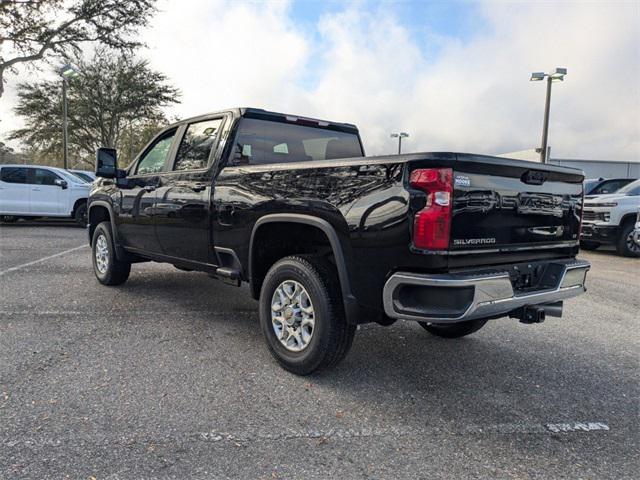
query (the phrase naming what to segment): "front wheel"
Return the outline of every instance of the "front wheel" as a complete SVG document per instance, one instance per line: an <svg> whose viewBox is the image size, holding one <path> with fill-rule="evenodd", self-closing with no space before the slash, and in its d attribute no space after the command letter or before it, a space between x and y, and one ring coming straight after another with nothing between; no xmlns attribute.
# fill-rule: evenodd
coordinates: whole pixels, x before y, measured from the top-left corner
<svg viewBox="0 0 640 480"><path fill-rule="evenodd" d="M423 328L433 335L445 338L459 338L473 333L479 330L486 324L487 320L470 320L462 322L450 324L443 324L420 322L419 323Z"/></svg>
<svg viewBox="0 0 640 480"><path fill-rule="evenodd" d="M87 203L82 203L77 206L74 212L74 219L76 223L80 226L85 227L87 224L88 220Z"/></svg>
<svg viewBox="0 0 640 480"><path fill-rule="evenodd" d="M347 353L352 345L356 327L346 323L339 283L334 267L320 257L310 256L290 256L279 261L271 267L264 280L260 296L260 319L261 327L271 353L281 366L297 375L306 375L338 363Z"/></svg>
<svg viewBox="0 0 640 480"><path fill-rule="evenodd" d="M92 239L92 256L94 272L96 277L101 284L111 286L123 284L128 278L130 273L131 263L118 260L115 254L115 247L113 242L110 223L105 221L96 226Z"/></svg>
<svg viewBox="0 0 640 480"><path fill-rule="evenodd" d="M617 250L618 254L627 257L640 257L640 245L635 241L634 236L634 223L627 223L623 228L617 244Z"/></svg>
<svg viewBox="0 0 640 480"><path fill-rule="evenodd" d="M4 215L0 216L0 221L4 222L5 223L13 223L17 221L18 219L18 217L11 215Z"/></svg>

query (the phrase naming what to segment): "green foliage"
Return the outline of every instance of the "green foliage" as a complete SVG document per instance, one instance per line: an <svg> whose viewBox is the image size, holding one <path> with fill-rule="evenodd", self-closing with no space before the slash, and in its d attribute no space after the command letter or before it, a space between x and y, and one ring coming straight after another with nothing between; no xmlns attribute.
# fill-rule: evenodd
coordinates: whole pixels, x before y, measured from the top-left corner
<svg viewBox="0 0 640 480"><path fill-rule="evenodd" d="M131 51L142 44L132 37L138 28L146 26L155 10L154 6L155 0L0 0L0 96L2 96L4 84L4 72L14 70L18 64L34 62L56 56L78 54L85 42L96 42L113 49Z"/></svg>
<svg viewBox="0 0 640 480"><path fill-rule="evenodd" d="M147 61L133 58L127 55L118 55L107 49L99 49L89 61L77 56L72 60L82 74L68 80L68 129L70 158L81 160L92 166L96 148L103 146L123 149L123 161L129 157L131 152L136 153L155 131L168 122L161 108L177 102L179 95L177 89L168 84L164 75L149 68ZM62 144L62 80L55 80L18 84L18 103L14 111L25 119L26 127L12 132L9 138L19 140L33 152L61 158Z"/></svg>

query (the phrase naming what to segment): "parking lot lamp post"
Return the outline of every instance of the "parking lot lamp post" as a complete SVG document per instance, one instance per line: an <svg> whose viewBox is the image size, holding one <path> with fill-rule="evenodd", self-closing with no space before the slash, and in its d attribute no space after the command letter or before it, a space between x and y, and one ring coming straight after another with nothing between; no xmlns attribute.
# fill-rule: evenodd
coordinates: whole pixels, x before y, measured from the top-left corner
<svg viewBox="0 0 640 480"><path fill-rule="evenodd" d="M68 170L68 129L67 96L68 80L79 75L78 70L69 64L67 64L60 68L59 73L62 78L63 83L62 87L63 105L63 168Z"/></svg>
<svg viewBox="0 0 640 480"><path fill-rule="evenodd" d="M547 153L548 149L547 145L548 141L548 131L550 107L551 85L553 81L563 81L564 77L567 73L567 69L558 67L553 73L535 72L531 73L530 81L541 81L547 78L547 84L544 117L543 123L542 142L541 148L539 150L541 163L548 163Z"/></svg>
<svg viewBox="0 0 640 480"><path fill-rule="evenodd" d="M405 132L401 132L399 133L393 133L391 134L391 138L398 138L398 154L401 154L401 150L402 138L410 137L409 136L409 134Z"/></svg>

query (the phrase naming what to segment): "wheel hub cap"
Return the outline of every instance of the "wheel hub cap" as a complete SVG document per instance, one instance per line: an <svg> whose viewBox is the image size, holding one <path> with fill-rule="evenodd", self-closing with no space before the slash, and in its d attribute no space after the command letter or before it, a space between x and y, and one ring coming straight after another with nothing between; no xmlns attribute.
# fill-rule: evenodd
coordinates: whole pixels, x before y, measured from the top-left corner
<svg viewBox="0 0 640 480"><path fill-rule="evenodd" d="M314 308L307 291L300 283L292 280L286 280L277 287L272 297L271 308L272 326L277 338L284 347L291 351L298 352L307 347L312 338L315 324Z"/></svg>
<svg viewBox="0 0 640 480"><path fill-rule="evenodd" d="M96 240L95 253L96 267L98 271L103 275L107 270L109 262L109 252L106 237L101 233Z"/></svg>

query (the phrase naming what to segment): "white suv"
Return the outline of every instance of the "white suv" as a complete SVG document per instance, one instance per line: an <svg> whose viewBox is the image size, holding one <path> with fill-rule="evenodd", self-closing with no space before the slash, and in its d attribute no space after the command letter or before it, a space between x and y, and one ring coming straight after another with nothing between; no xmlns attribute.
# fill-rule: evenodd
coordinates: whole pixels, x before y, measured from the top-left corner
<svg viewBox="0 0 640 480"><path fill-rule="evenodd" d="M613 194L601 195L585 200L584 207L581 241L581 246L586 249L591 250L598 248L602 244L611 244L615 245L619 254L631 257L640 257L640 246L634 240L634 231L637 214L640 208L640 180L636 180L622 188Z"/></svg>
<svg viewBox="0 0 640 480"><path fill-rule="evenodd" d="M90 191L91 185L63 169L46 166L20 165L0 165L0 216L2 221L9 222L22 218L45 217L65 217L74 219L83 226L87 224L87 198Z"/></svg>

